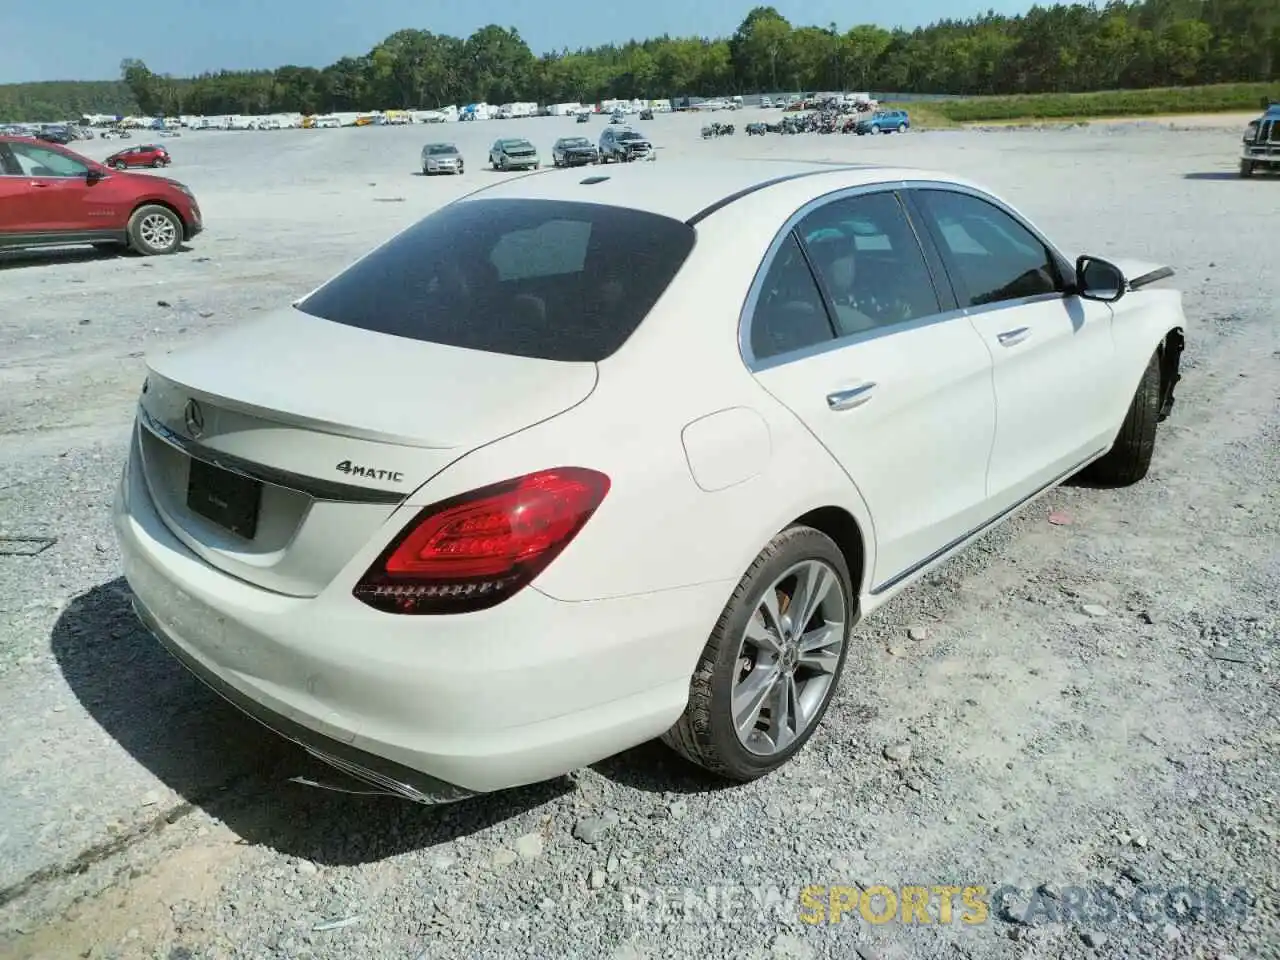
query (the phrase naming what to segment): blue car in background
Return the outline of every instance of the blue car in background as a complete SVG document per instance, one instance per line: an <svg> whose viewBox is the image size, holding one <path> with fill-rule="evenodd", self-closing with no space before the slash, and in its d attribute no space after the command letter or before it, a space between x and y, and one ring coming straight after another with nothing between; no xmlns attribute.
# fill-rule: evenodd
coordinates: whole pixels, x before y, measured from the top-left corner
<svg viewBox="0 0 1280 960"><path fill-rule="evenodd" d="M859 120L854 130L858 135L892 133L890 132L905 133L910 127L910 119L906 110L875 111L870 117Z"/></svg>

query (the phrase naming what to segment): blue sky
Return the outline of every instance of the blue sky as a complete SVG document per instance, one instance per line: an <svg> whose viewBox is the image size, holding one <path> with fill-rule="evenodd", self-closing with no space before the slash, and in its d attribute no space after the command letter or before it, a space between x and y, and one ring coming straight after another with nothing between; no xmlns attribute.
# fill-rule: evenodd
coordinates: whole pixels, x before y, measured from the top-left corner
<svg viewBox="0 0 1280 960"><path fill-rule="evenodd" d="M489 22L516 28L536 53L656 35L729 35L754 4L751 0L644 0L606 4L587 0L544 0L535 4L502 0L127 0L123 2L42 3L32 0L0 0L0 82L115 78L121 58L138 56L154 71L187 74L223 68L270 68L288 63L321 67L345 55L360 55L395 29L413 27L464 37ZM946 17L963 18L991 8L999 13L1021 13L1032 5L1028 0L779 0L772 5L797 25L836 23L841 30L858 23L913 27Z"/></svg>

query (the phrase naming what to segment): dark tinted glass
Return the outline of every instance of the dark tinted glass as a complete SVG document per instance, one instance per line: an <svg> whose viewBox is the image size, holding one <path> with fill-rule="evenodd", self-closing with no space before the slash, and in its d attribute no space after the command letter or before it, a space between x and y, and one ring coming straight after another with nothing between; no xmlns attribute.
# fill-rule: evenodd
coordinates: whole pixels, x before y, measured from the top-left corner
<svg viewBox="0 0 1280 960"><path fill-rule="evenodd" d="M927 216L932 219L938 239L960 286L957 292L962 306L976 306L1056 292L1062 288L1057 268L1046 247L1024 226L996 206L970 195L945 190L921 190L918 195Z"/></svg>
<svg viewBox="0 0 1280 960"><path fill-rule="evenodd" d="M484 351L561 361L598 362L616 351L635 330L683 264L694 244L694 230L680 221L637 210L598 204L528 199L479 199L446 205L355 264L297 305L303 312L332 321L390 335Z"/></svg>
<svg viewBox="0 0 1280 960"><path fill-rule="evenodd" d="M789 233L774 258L762 283L751 323L751 351L758 361L835 339L821 294L793 233Z"/></svg>
<svg viewBox="0 0 1280 960"><path fill-rule="evenodd" d="M810 213L797 228L832 300L838 332L843 336L939 314L940 306L920 245L896 196L890 191L836 200Z"/></svg>

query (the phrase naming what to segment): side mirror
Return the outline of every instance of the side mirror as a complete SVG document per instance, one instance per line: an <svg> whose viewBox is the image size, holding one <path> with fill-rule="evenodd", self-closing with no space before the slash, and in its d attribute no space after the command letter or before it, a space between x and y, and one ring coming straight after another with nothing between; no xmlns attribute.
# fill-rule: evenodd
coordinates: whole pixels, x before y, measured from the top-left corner
<svg viewBox="0 0 1280 960"><path fill-rule="evenodd" d="M100 181L105 178L106 173L102 168L94 167L90 167L86 175L86 183L92 184Z"/></svg>
<svg viewBox="0 0 1280 960"><path fill-rule="evenodd" d="M1118 301L1126 292L1127 282L1122 271L1114 264L1096 257L1085 255L1079 257L1076 262L1076 284L1073 292L1082 298L1107 303Z"/></svg>

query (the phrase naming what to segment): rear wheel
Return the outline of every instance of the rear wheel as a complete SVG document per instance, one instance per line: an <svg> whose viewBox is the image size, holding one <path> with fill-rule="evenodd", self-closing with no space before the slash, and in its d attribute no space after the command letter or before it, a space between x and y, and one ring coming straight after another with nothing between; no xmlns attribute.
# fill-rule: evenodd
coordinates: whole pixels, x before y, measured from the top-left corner
<svg viewBox="0 0 1280 960"><path fill-rule="evenodd" d="M897 127L897 131L900 135L907 131L907 127L904 122Z"/></svg>
<svg viewBox="0 0 1280 960"><path fill-rule="evenodd" d="M819 725L834 692L845 661L853 609L853 592L845 558L831 538L807 526L793 526L780 533L767 545L738 584L708 640L691 681L689 699L684 714L662 738L666 744L697 765L730 779L748 782L778 769L801 749Z"/></svg>
<svg viewBox="0 0 1280 960"><path fill-rule="evenodd" d="M180 219L171 209L157 205L144 205L136 210L130 218L127 229L130 245L140 253L149 256L171 254L177 250L183 240L183 227Z"/></svg>
<svg viewBox="0 0 1280 960"><path fill-rule="evenodd" d="M1108 453L1088 467L1082 475L1085 479L1110 486L1126 486L1140 481L1147 473L1153 456L1161 402L1160 358L1158 352L1153 354L1143 374L1114 444Z"/></svg>

